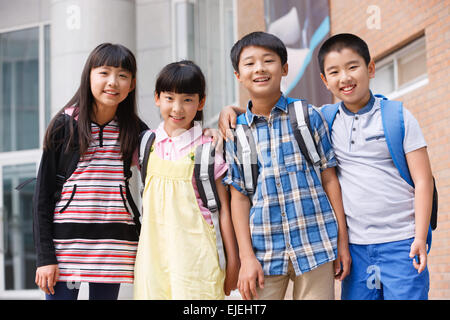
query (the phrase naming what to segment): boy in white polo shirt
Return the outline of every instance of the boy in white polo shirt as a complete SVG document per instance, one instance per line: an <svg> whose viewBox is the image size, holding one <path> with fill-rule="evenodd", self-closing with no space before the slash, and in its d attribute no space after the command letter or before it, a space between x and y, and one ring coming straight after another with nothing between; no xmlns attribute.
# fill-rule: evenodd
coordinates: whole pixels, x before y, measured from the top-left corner
<svg viewBox="0 0 450 320"><path fill-rule="evenodd" d="M392 159L387 143L380 106L381 99L373 96L369 88L369 80L375 76L375 65L371 59L367 45L361 38L351 34L338 34L325 41L321 47L318 56L322 79L327 88L341 101L336 113L330 134L338 165L337 173L342 190L343 202L347 221L352 265L350 275L342 282L342 299L428 299L429 275L426 265L427 261L426 240L430 222L433 186L431 170L425 141L418 123L409 111L403 108L404 129L403 149L411 177L415 187L410 186L401 176Z"/></svg>

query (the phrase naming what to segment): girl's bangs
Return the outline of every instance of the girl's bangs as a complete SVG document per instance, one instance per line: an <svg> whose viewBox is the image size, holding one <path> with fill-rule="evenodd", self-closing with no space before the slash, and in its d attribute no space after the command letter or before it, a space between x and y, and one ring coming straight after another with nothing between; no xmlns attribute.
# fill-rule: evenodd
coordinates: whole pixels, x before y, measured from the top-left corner
<svg viewBox="0 0 450 320"><path fill-rule="evenodd" d="M129 71L134 75L136 74L136 65L135 60L131 53L121 47L117 45L111 45L100 49L92 58L92 68L103 66L109 66L119 68L119 67Z"/></svg>
<svg viewBox="0 0 450 320"><path fill-rule="evenodd" d="M204 93L203 82L196 72L195 72L188 66L184 65L177 68L171 72L164 73L164 76L160 76L157 82L157 92L171 92L189 94L199 94L201 99Z"/></svg>

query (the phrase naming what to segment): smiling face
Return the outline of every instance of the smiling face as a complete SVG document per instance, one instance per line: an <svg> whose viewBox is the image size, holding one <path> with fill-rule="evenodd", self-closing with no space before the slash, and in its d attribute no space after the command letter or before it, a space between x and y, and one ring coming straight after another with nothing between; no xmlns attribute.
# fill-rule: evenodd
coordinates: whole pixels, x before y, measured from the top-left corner
<svg viewBox="0 0 450 320"><path fill-rule="evenodd" d="M367 66L364 59L353 50L348 48L344 48L339 51L331 51L325 56L324 63L324 74L321 74L321 77L328 90L330 90L334 96L343 101L346 107L353 112L356 112L365 106L370 99L369 80L375 76L375 66L372 60Z"/></svg>
<svg viewBox="0 0 450 320"><path fill-rule="evenodd" d="M169 136L176 136L180 134L185 130L189 130L192 126L193 121L198 111L202 110L206 99L199 100L199 94L195 94L177 93L169 91L164 91L159 94L155 94L155 104L160 108L160 112L164 122L164 128Z"/></svg>
<svg viewBox="0 0 450 320"><path fill-rule="evenodd" d="M273 51L260 46L250 46L244 48L241 53L238 66L239 72L234 72L237 78L249 92L252 98L260 98L269 97L280 94L280 88L281 78L287 75L288 69L288 64L282 65L280 57Z"/></svg>
<svg viewBox="0 0 450 320"><path fill-rule="evenodd" d="M135 80L129 71L121 68L108 66L101 66L96 68L92 68L90 74L91 91L97 108L117 108L120 102L122 102L135 87Z"/></svg>

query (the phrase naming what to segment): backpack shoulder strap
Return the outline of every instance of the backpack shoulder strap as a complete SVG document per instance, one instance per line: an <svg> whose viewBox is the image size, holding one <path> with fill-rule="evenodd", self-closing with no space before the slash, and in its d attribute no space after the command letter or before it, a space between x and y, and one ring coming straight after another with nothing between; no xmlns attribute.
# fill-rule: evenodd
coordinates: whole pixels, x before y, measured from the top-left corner
<svg viewBox="0 0 450 320"><path fill-rule="evenodd" d="M410 175L403 147L403 143L405 132L403 113L403 106L401 102L384 99L380 99L380 103L383 127L386 139L387 145L395 166L398 169L401 176L407 183L414 187L414 184Z"/></svg>
<svg viewBox="0 0 450 320"><path fill-rule="evenodd" d="M252 133L249 126L246 124L237 124L235 129L236 135L235 141L237 149L237 156L240 162L242 167L242 171L244 175L244 181L245 189L248 195L250 200L252 200L256 188L259 171L258 167L257 158L257 153L255 141Z"/></svg>
<svg viewBox="0 0 450 320"><path fill-rule="evenodd" d="M152 147L155 139L155 134L152 130L147 130L142 133L141 134L140 139L140 143L138 153L139 162L141 179L142 183L142 191L145 184L146 174L147 170L147 166L150 153Z"/></svg>
<svg viewBox="0 0 450 320"><path fill-rule="evenodd" d="M55 200L59 200L63 186L66 181L72 174L75 171L80 158L78 143L78 138L73 139L74 145L70 147L71 149L67 150L67 144L69 140L70 131L70 127L72 122L69 115L64 114L64 129L64 138L63 143L60 147L60 151L59 160L57 165L56 178L56 185ZM77 137L76 127L74 125L74 132L73 134Z"/></svg>
<svg viewBox="0 0 450 320"><path fill-rule="evenodd" d="M329 131L331 136L331 134L332 126L339 108L340 103L337 103L333 104L329 104L322 106L320 110L322 114L328 125Z"/></svg>
<svg viewBox="0 0 450 320"><path fill-rule="evenodd" d="M194 174L197 187L202 201L207 207L211 214L211 217L216 235L216 244L219 258L219 262L221 269L225 269L226 265L225 259L224 248L220 228L219 218L220 202L215 183L214 173L215 157L215 149L211 142L207 142L197 146L195 152L195 157Z"/></svg>
<svg viewBox="0 0 450 320"><path fill-rule="evenodd" d="M288 109L289 117L294 135L296 139L300 149L302 153L305 157L308 162L313 166L317 166L320 161L320 157L318 154L317 149L312 136L312 132L309 117L308 104L306 100L298 100L288 105Z"/></svg>

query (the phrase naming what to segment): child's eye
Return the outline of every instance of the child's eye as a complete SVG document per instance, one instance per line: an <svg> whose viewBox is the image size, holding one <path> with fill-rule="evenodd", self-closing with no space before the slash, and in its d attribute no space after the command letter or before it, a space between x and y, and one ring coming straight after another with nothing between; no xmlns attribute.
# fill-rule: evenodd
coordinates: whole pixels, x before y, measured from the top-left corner
<svg viewBox="0 0 450 320"><path fill-rule="evenodd" d="M125 74L120 74L119 76L125 79L129 77Z"/></svg>
<svg viewBox="0 0 450 320"><path fill-rule="evenodd" d="M351 66L350 69L353 70L357 68L359 66L353 65L355 66Z"/></svg>
<svg viewBox="0 0 450 320"><path fill-rule="evenodd" d="M243 64L246 66L250 66L254 64L253 62L251 62Z"/></svg>
<svg viewBox="0 0 450 320"><path fill-rule="evenodd" d="M267 63L275 62L273 61L275 60L270 59L265 61Z"/></svg>

